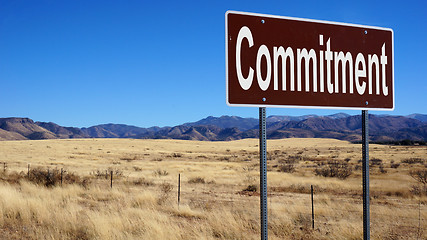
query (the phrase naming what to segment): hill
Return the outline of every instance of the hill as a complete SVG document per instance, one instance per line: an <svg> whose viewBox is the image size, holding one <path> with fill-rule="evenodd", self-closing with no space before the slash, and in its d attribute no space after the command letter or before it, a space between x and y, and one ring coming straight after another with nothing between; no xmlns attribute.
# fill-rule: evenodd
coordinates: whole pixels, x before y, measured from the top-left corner
<svg viewBox="0 0 427 240"><path fill-rule="evenodd" d="M52 139L57 138L53 133L46 129L35 124L34 121L28 118L17 118L11 117L13 118L0 118L0 129L2 130L0 133L0 137L5 139L12 140L35 139Z"/></svg>
<svg viewBox="0 0 427 240"><path fill-rule="evenodd" d="M258 137L258 119L233 116L227 116L215 117L211 116L200 120L172 127L159 127L143 128L122 124L102 124L86 128L66 127L50 122L35 122L28 118L0 118L0 140L52 139L63 138L125 138L148 139L176 139L210 141L233 140ZM293 138L330 138L351 141L361 141L361 117L357 115L353 116L347 114L339 113L334 115L324 116L311 115L297 116L268 116L267 121L267 135L270 139ZM369 115L369 128L370 140L378 142L409 140L416 141L427 141L427 123L422 121L424 114L413 114L408 116Z"/></svg>
<svg viewBox="0 0 427 240"><path fill-rule="evenodd" d="M258 124L258 119L252 118L245 118L234 116L226 116L216 117L210 116L208 117L203 119L196 122L183 124L184 126L188 126L213 125L222 128L233 128L235 127L242 131L248 130L252 128L256 125Z"/></svg>
<svg viewBox="0 0 427 240"><path fill-rule="evenodd" d="M410 118L416 119L423 122L427 122L427 114L413 114L406 116Z"/></svg>

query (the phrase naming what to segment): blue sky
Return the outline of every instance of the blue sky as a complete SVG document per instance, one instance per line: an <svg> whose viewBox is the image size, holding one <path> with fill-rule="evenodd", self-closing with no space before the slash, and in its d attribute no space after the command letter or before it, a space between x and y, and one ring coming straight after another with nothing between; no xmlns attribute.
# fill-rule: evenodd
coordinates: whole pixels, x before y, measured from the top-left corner
<svg viewBox="0 0 427 240"><path fill-rule="evenodd" d="M29 117L36 121L51 121L64 126L86 127L104 123L121 123L144 127L157 126L171 126L198 120L207 116L236 115L244 117L258 117L258 108L228 107L225 102L225 11L233 10L386 27L394 29L395 71L395 110L391 112L370 111L376 114L406 115L413 113L427 114L427 5L425 1L209 1L13 1L0 0L0 117ZM297 115L312 114L327 115L339 112L345 112L354 115L361 111L295 109L285 108L276 109L268 108L267 115Z"/></svg>

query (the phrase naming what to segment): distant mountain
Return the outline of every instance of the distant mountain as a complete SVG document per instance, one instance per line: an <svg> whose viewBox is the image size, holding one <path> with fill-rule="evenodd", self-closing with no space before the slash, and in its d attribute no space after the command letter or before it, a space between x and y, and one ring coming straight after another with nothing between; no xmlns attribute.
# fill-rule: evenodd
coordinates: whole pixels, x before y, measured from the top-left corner
<svg viewBox="0 0 427 240"><path fill-rule="evenodd" d="M301 121L310 118L314 118L319 116L315 115L311 115L295 116L283 116L274 115L267 117L266 121L269 122L274 122L291 121Z"/></svg>
<svg viewBox="0 0 427 240"><path fill-rule="evenodd" d="M1 129L0 130L0 140L26 140L27 138L18 133L5 130Z"/></svg>
<svg viewBox="0 0 427 240"><path fill-rule="evenodd" d="M227 116L215 117L211 116L196 122L188 123L172 127L159 127L143 128L121 124L106 124L98 125L87 128L63 127L51 122L35 122L28 118L0 118L0 140L52 139L61 138L126 138L149 139L176 139L210 141L234 140L248 138L257 138L259 134L258 129L258 120L253 118L243 118L235 116ZM292 116L271 116L267 118L267 136L271 139L290 138L294 137L303 138L331 138L352 141L361 141L361 117L340 113L327 116L308 115L296 117ZM404 139L427 141L427 123L421 121L425 115L419 114L414 114L410 116L369 115L369 132L371 141L399 141Z"/></svg>
<svg viewBox="0 0 427 240"><path fill-rule="evenodd" d="M183 124L185 126L193 126L208 125L212 125L223 128L237 128L242 131L244 131L258 127L259 121L255 118L244 118L236 116L226 116L216 117L210 116L196 122L192 122ZM270 123L274 122L293 121L300 121L305 120L311 118L318 118L321 116L315 115L291 116L283 116L274 115L267 117L266 121ZM335 119L345 118L351 115L343 113L339 113L331 115L325 117Z"/></svg>
<svg viewBox="0 0 427 240"><path fill-rule="evenodd" d="M251 129L252 128L258 124L258 119L252 118L245 118L234 116L226 116L216 117L210 116L208 117L203 119L196 122L182 124L188 126L213 125L222 128L237 128L242 131Z"/></svg>
<svg viewBox="0 0 427 240"><path fill-rule="evenodd" d="M210 141L223 140L233 140L247 138L254 138L258 137L258 120L253 118L245 118L229 116L214 117L210 116L197 122L187 123L174 127L154 128L148 129L131 126L114 124L100 125L96 127L108 132L114 133L116 135L108 135L96 133L90 133L92 137L129 137L155 139L178 139ZM298 117L280 116L272 116L268 118L267 131L268 137L274 139L294 137L303 137L332 138L353 141L361 141L361 116L352 116L345 114L336 114L327 116L307 115ZM408 139L417 140L427 139L427 135L418 129L422 127L423 123L417 120L399 116L384 116L370 115L369 121L370 131L370 136L372 141L387 141ZM133 134L125 133L132 130Z"/></svg>
<svg viewBox="0 0 427 240"><path fill-rule="evenodd" d="M360 116L348 116L350 117L334 119L327 117L310 118L300 121L279 122L268 126L267 132L271 134L272 138L295 137L333 138L351 141L356 141L361 139L361 130L362 124ZM378 117L374 115L369 115L369 133L372 141L380 141L388 136L394 135L394 137L387 137L393 140L401 140L406 139L394 133L396 131L404 129L409 132L413 129L424 125L423 123L417 120L400 116ZM419 135L411 133L408 137L408 139L421 140ZM427 134L422 138L427 139Z"/></svg>
<svg viewBox="0 0 427 240"><path fill-rule="evenodd" d="M95 138L119 138L119 135L104 128L99 126L91 126L93 127L86 128L82 128L82 131L89 136Z"/></svg>
<svg viewBox="0 0 427 240"><path fill-rule="evenodd" d="M406 117L411 118L416 119L423 122L427 122L427 114L413 114L409 115Z"/></svg>
<svg viewBox="0 0 427 240"><path fill-rule="evenodd" d="M194 126L180 125L173 127L167 127L159 129L157 132L147 132L147 134L140 135L139 138L156 139L171 139L194 140L212 141L219 140L234 140L232 139L228 139L226 138L233 135L232 131L227 134L223 134L225 129L227 131L231 129L236 129L233 131L240 133L241 131L236 128L222 128L212 125L204 125Z"/></svg>
<svg viewBox="0 0 427 240"><path fill-rule="evenodd" d="M35 124L49 131L55 135L54 139L55 138L86 138L91 136L80 129L73 127L63 127L51 122L45 123L47 122L36 122Z"/></svg>
<svg viewBox="0 0 427 240"><path fill-rule="evenodd" d="M280 116L274 115L270 116L265 120L268 122L273 122L292 121L302 121L311 118L327 117L333 119L337 119L349 117L351 115L344 113L338 113L334 114L325 116L320 116L312 114L313 115L294 116Z"/></svg>
<svg viewBox="0 0 427 240"><path fill-rule="evenodd" d="M105 124L94 126L87 128L82 128L82 131L88 134L89 136L99 138L136 138L140 135L145 134L152 132L156 132L160 129L159 127L143 128L138 127L129 125L121 124L116 124L108 123L110 124Z"/></svg>
<svg viewBox="0 0 427 240"><path fill-rule="evenodd" d="M335 113L337 114L327 115L327 117L334 119L346 118L351 116L351 115L344 113Z"/></svg>
<svg viewBox="0 0 427 240"><path fill-rule="evenodd" d="M56 138L54 134L46 129L35 124L34 121L28 118L0 118L0 129L2 129L1 134L2 139L14 140L33 139L47 139Z"/></svg>

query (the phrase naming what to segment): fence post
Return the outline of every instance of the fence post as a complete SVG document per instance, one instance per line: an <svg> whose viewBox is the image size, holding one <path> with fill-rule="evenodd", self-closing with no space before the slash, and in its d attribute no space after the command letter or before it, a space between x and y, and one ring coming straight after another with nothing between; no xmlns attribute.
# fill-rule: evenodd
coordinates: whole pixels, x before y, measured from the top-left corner
<svg viewBox="0 0 427 240"><path fill-rule="evenodd" d="M30 164L28 164L28 169L27 176L29 180L30 177Z"/></svg>
<svg viewBox="0 0 427 240"><path fill-rule="evenodd" d="M6 162L4 162L4 172L6 172Z"/></svg>
<svg viewBox="0 0 427 240"><path fill-rule="evenodd" d="M180 201L180 175L179 173L178 180L178 207L179 209Z"/></svg>
<svg viewBox="0 0 427 240"><path fill-rule="evenodd" d="M61 168L61 186L62 188L63 180L63 168Z"/></svg>
<svg viewBox="0 0 427 240"><path fill-rule="evenodd" d="M311 185L311 200L312 216L312 227L314 230L314 208L313 193L313 185Z"/></svg>
<svg viewBox="0 0 427 240"><path fill-rule="evenodd" d="M112 188L113 184L113 171L111 171L111 177L110 184L110 188Z"/></svg>
<svg viewBox="0 0 427 240"><path fill-rule="evenodd" d="M420 197L418 206L419 208L418 221L419 221L417 233L417 239L420 237L421 233L421 199Z"/></svg>

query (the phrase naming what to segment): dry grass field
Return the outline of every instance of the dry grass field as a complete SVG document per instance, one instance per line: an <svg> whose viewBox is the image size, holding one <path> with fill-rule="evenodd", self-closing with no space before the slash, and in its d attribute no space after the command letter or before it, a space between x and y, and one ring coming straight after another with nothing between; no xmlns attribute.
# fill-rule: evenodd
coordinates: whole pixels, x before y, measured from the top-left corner
<svg viewBox="0 0 427 240"><path fill-rule="evenodd" d="M63 139L65 140L0 141L0 164L0 184L0 239L260 239L258 139L250 139L228 142L209 142L165 140L105 139ZM281 140L268 140L268 179L269 239L362 239L362 208L361 145L330 139L285 139ZM371 226L371 239L427 239L427 187L410 175L416 171L427 171L427 146L391 146L370 144ZM311 184L314 188L315 229L311 225L311 212L310 189ZM178 179L179 173L181 177L181 194L179 207L177 201ZM63 169L63 182L61 187L60 178L61 169ZM113 187L109 186L113 171Z"/></svg>

